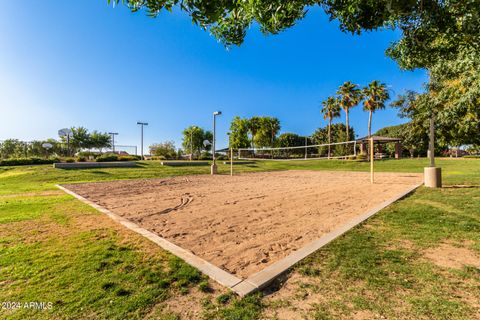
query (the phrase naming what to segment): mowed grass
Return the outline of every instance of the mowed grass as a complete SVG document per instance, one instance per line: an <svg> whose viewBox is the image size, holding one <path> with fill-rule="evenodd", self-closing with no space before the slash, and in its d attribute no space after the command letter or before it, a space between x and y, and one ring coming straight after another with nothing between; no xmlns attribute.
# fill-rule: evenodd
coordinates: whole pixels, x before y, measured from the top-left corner
<svg viewBox="0 0 480 320"><path fill-rule="evenodd" d="M349 232L292 269L288 276L272 286L267 292L240 299L217 286L197 271L148 241L116 224L94 210L55 188L54 184L123 179L150 178L209 173L209 167L163 167L157 162L141 162L137 168L70 170L54 169L50 166L0 167L0 302L53 302L50 310L21 309L13 310L0 309L0 317L11 319L86 318L105 319L177 319L181 318L230 319L302 319L399 318L422 319L472 319L480 317L480 271L471 258L480 255L480 160L439 159L437 164L443 168L444 181L449 187L437 190L421 188L413 194L384 210L366 223ZM350 161L310 161L280 162L264 161L251 165L234 166L236 172L295 169L368 171L370 164ZM375 163L377 171L421 172L428 163L426 159L381 160ZM465 250L472 255L466 264L452 267L431 259L430 251L444 247ZM229 165L220 165L220 173L228 174Z"/></svg>

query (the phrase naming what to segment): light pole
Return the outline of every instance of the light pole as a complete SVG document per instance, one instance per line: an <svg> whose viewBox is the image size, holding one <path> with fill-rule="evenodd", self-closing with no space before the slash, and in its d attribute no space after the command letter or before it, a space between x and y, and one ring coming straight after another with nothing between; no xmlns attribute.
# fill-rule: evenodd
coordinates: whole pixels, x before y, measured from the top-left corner
<svg viewBox="0 0 480 320"><path fill-rule="evenodd" d="M191 138L190 142L191 150L190 157L190 161L192 161L193 155L193 136L194 130L198 129L197 128L196 126L192 126L191 129L191 134L190 138Z"/></svg>
<svg viewBox="0 0 480 320"><path fill-rule="evenodd" d="M220 112L222 111L217 111L213 112L213 132L212 151L212 156L213 162L211 168L211 174L213 175L217 173L217 167L215 157L215 150L216 132L216 116L223 114Z"/></svg>
<svg viewBox="0 0 480 320"><path fill-rule="evenodd" d="M149 124L145 122L136 122L138 123L136 124L141 126L141 159L144 160L144 156L143 151L144 153L143 142L143 136L144 126L146 126Z"/></svg>
<svg viewBox="0 0 480 320"><path fill-rule="evenodd" d="M115 153L115 135L118 135L118 133L114 132L109 132L110 136L111 134L112 146L112 152Z"/></svg>

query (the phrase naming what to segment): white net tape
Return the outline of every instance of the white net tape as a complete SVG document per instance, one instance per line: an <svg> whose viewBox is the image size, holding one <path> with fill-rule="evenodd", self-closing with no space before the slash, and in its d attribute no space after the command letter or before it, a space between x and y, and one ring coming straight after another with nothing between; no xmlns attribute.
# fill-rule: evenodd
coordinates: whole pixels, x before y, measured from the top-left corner
<svg viewBox="0 0 480 320"><path fill-rule="evenodd" d="M347 159L351 157L355 157L357 154L357 141L349 141L347 142L342 142L327 144L306 145L306 146L257 148L244 148L238 149L238 159L245 160L298 160L331 159Z"/></svg>

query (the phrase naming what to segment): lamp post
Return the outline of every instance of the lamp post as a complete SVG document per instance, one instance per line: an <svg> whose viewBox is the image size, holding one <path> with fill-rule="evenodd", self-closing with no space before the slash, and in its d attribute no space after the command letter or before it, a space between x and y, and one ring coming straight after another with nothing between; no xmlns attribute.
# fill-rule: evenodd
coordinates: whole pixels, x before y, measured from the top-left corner
<svg viewBox="0 0 480 320"><path fill-rule="evenodd" d="M118 133L114 132L108 132L110 133L107 133L111 135L112 145L112 152L115 153L115 135L118 135Z"/></svg>
<svg viewBox="0 0 480 320"><path fill-rule="evenodd" d="M212 156L213 162L211 168L211 174L213 175L217 173L217 167L215 157L215 151L216 133L216 116L223 114L220 112L222 111L217 111L213 112L213 132L212 151Z"/></svg>
<svg viewBox="0 0 480 320"><path fill-rule="evenodd" d="M190 144L191 150L190 157L190 161L192 161L193 155L193 136L194 130L198 129L197 128L196 126L192 126L191 129L191 134L190 139L191 137Z"/></svg>
<svg viewBox="0 0 480 320"><path fill-rule="evenodd" d="M143 136L144 126L146 126L149 124L145 122L136 122L138 123L136 124L141 126L141 159L144 160L144 156L143 151L144 153L143 142Z"/></svg>

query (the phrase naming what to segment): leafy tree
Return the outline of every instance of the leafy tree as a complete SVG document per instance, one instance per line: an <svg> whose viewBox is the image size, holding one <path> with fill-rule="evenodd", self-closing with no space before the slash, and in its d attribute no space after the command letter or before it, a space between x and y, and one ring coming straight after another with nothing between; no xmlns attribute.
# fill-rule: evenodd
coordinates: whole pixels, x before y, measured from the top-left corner
<svg viewBox="0 0 480 320"><path fill-rule="evenodd" d="M305 137L299 135L295 133L283 133L281 134L280 134L277 140L277 146L280 147L291 147L304 146L305 144Z"/></svg>
<svg viewBox="0 0 480 320"><path fill-rule="evenodd" d="M202 151L209 151L211 148L211 146L204 146L203 142L206 140L212 142L213 136L212 132L205 130L197 126L190 126L183 130L183 135L182 146L184 150L188 153L192 153L192 159L195 153L198 157Z"/></svg>
<svg viewBox="0 0 480 320"><path fill-rule="evenodd" d="M251 137L251 144L252 148L255 148L255 142L257 134L261 127L262 121L260 117L254 116L249 119L248 120L248 127Z"/></svg>
<svg viewBox="0 0 480 320"><path fill-rule="evenodd" d="M331 143L335 143L347 141L351 141L355 139L355 134L354 129L350 126L348 136L346 136L346 128L345 124L341 123L336 123L331 125ZM312 134L312 139L315 144L327 144L329 140L328 139L328 126L319 128ZM344 145L336 145L331 152L331 156L343 156L348 154L349 147ZM323 147L319 147L319 155L328 155L328 148Z"/></svg>
<svg viewBox="0 0 480 320"><path fill-rule="evenodd" d="M102 133L95 130L89 134L88 138L88 142L85 144L89 146L89 148L93 148L98 149L100 153L102 153L104 148L108 148L112 146L111 136L107 133Z"/></svg>
<svg viewBox="0 0 480 320"><path fill-rule="evenodd" d="M328 119L328 157L331 157L331 132L332 120L340 116L340 103L338 99L334 97L329 97L324 101L322 103L323 108L322 106L321 112L324 116L325 121L326 120Z"/></svg>
<svg viewBox="0 0 480 320"><path fill-rule="evenodd" d="M151 155L163 157L166 159L175 159L177 156L177 152L173 141L165 141L165 142L153 144L149 147Z"/></svg>
<svg viewBox="0 0 480 320"><path fill-rule="evenodd" d="M395 133L397 137L402 138L402 144L406 147L409 152L411 157L416 156L425 156L427 153L429 141L429 126L430 116L432 112L432 105L428 94L421 94L411 91L407 91L404 95L399 95L397 99L391 103L392 107L398 108L400 117L409 119L410 121L401 128L402 129L399 133ZM446 148L446 142L443 136L443 129L439 126L436 134L437 140L435 153L439 153ZM380 130L377 134L382 135L386 135Z"/></svg>
<svg viewBox="0 0 480 320"><path fill-rule="evenodd" d="M254 139L255 143L258 147L273 147L275 139L280 129L280 122L277 118L271 117L258 117L258 121L259 125ZM257 118L256 116L252 118Z"/></svg>
<svg viewBox="0 0 480 320"><path fill-rule="evenodd" d="M387 89L385 84L377 80L373 80L367 87L363 88L363 92L364 100L363 104L364 106L364 110L369 112L368 131L368 137L371 137L371 132L372 116L375 111L380 110L385 108L385 103L390 97Z"/></svg>
<svg viewBox="0 0 480 320"><path fill-rule="evenodd" d="M5 159L12 158L27 157L27 144L24 142L17 139L7 139L1 143L0 149L1 151L1 158Z"/></svg>
<svg viewBox="0 0 480 320"><path fill-rule="evenodd" d="M250 144L248 136L249 128L249 124L247 119L243 119L237 116L232 119L230 127L229 138L229 147L235 149L244 148L248 148Z"/></svg>
<svg viewBox="0 0 480 320"><path fill-rule="evenodd" d="M81 149L87 149L91 147L90 142L90 136L88 130L84 127L72 127L71 129L72 133L69 139L70 148L69 153L72 149L74 154L75 153L77 152ZM67 143L67 138L63 136L62 135L61 140L65 143Z"/></svg>
<svg viewBox="0 0 480 320"><path fill-rule="evenodd" d="M339 87L337 93L339 96L339 100L341 108L345 111L346 118L345 127L346 133L344 138L348 139L350 129L349 126L349 110L359 104L362 98L362 93L358 86L349 81L347 81Z"/></svg>
<svg viewBox="0 0 480 320"><path fill-rule="evenodd" d="M480 3L475 0L410 0L398 1L344 0L263 0L259 1L157 0L142 1L136 0L106 0L115 3L123 2L134 11L146 8L150 16L158 16L163 9L171 11L175 5L190 15L193 22L209 32L226 45L241 45L250 26L254 23L258 24L262 33L275 34L295 25L296 21L304 17L309 6L320 5L332 20L338 20L341 30L355 34L380 28L400 28L403 37L391 45L387 53L406 68L429 67L441 58L454 56L462 46L471 46L480 42Z"/></svg>
<svg viewBox="0 0 480 320"><path fill-rule="evenodd" d="M283 133L278 136L276 143L277 147L294 147L305 146L305 142L309 146L312 142L310 137L307 137L307 141L305 141L305 137L294 133ZM306 152L305 151L304 149L297 148L299 149L292 149L282 150L283 153L287 155L294 154L302 155Z"/></svg>

